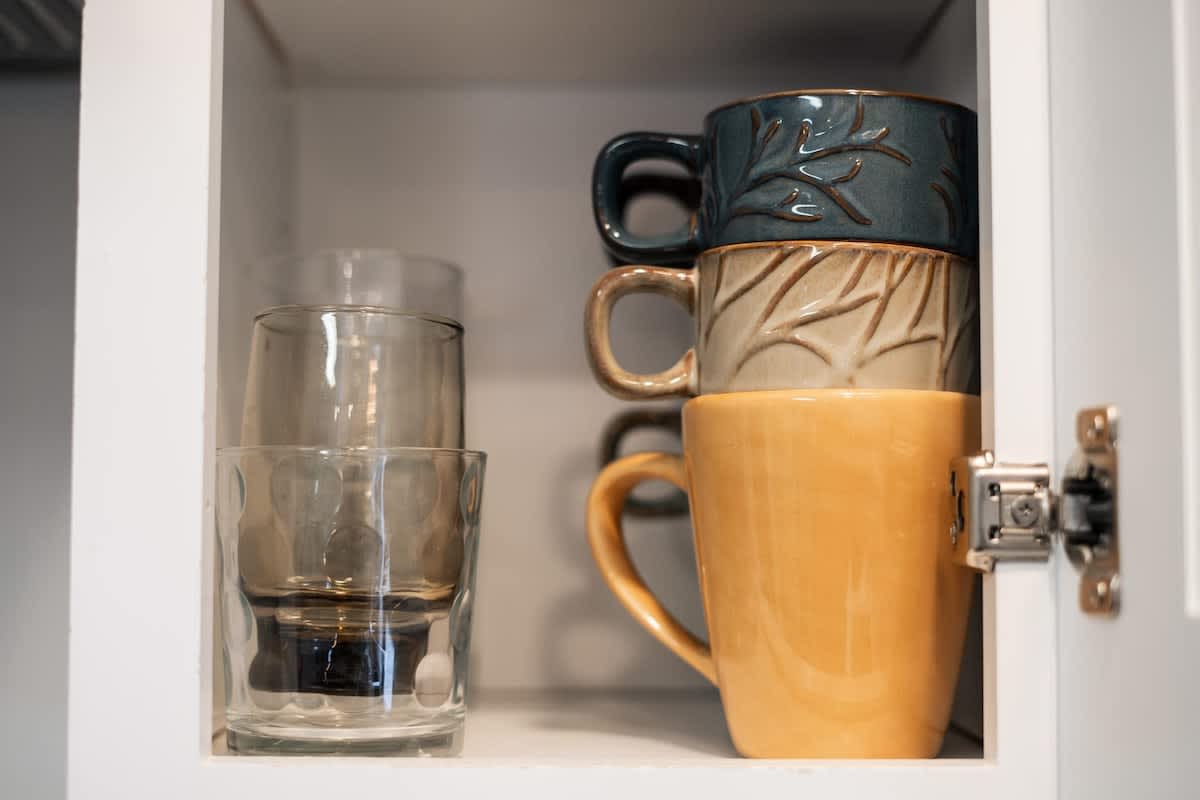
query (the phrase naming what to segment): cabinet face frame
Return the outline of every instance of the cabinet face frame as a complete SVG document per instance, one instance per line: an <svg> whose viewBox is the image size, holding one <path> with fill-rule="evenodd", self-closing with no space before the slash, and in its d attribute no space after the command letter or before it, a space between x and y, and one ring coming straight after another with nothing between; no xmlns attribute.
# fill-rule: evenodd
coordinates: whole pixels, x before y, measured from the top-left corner
<svg viewBox="0 0 1200 800"><path fill-rule="evenodd" d="M442 762L319 760L236 759L211 756L212 455L215 442L224 12L223 0L197 0L184 4L127 0L88 6L84 20L72 491L69 797L159 798L165 786L185 798L344 791L349 774L362 792L394 791L400 768L409 790L516 791L610 797L613 791L678 791L681 778L704 795L742 791L821 791L907 797L1054 797L1056 730L1054 581L1045 565L1004 565L985 581L985 759L942 762L778 762L706 761L699 765L606 763L585 753L567 763L524 760ZM985 442L1003 459L1039 458L1053 448L1053 367L1042 345L1051 338L1049 172L1047 143L1031 133L1048 114L1045 0L1010 0L977 6L980 98Z"/></svg>
<svg viewBox="0 0 1200 800"><path fill-rule="evenodd" d="M1200 12L1186 0L1172 0L1173 66L1177 179L1176 202L1179 261L1180 371L1182 385L1183 485L1190 487L1200 486L1200 263L1197 259L1200 249L1194 222L1200 201L1200 159L1197 152L1200 141L1200 109L1196 98L1200 92ZM1184 498L1185 576L1185 601L1188 616L1200 620L1200 491L1193 491Z"/></svg>

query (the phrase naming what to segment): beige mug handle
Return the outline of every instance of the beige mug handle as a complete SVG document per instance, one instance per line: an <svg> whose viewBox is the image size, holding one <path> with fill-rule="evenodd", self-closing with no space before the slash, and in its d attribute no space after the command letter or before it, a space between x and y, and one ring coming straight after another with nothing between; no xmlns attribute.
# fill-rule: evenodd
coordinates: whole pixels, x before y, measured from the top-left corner
<svg viewBox="0 0 1200 800"><path fill-rule="evenodd" d="M666 610L645 584L632 562L625 541L621 520L626 499L638 484L646 480L665 480L686 492L686 476L682 458L664 453L637 453L613 462L603 469L594 481L587 501L586 524L591 551L604 580L629 613L660 642L711 682L716 684L716 670L709 646L691 633Z"/></svg>
<svg viewBox="0 0 1200 800"><path fill-rule="evenodd" d="M696 393L698 381L694 348L689 348L673 366L662 372L651 374L632 373L620 366L612 352L610 330L612 309L620 298L630 293L647 292L671 297L694 314L696 281L695 270L645 266L629 266L609 270L595 283L588 301L585 316L585 333L589 358L596 378L611 393L626 400L670 396L689 396Z"/></svg>

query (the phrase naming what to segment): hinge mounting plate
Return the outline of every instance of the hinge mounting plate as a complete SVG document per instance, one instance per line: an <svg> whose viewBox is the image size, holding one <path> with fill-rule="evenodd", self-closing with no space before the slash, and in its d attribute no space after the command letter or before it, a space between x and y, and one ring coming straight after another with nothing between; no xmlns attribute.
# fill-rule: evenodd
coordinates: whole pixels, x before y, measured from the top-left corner
<svg viewBox="0 0 1200 800"><path fill-rule="evenodd" d="M950 485L953 518L950 535L956 562L975 569L991 572L997 560L1045 561L1049 558L1052 547L1050 536L1053 517L1053 498L1049 487L1050 473L1047 464L1021 464L997 463L989 450L979 454L955 459L951 464Z"/></svg>
<svg viewBox="0 0 1200 800"><path fill-rule="evenodd" d="M1058 495L1050 487L1050 469L1045 463L1025 464L997 462L990 451L953 459L950 471L950 499L952 511L950 542L957 564L983 571L992 571L997 561L1045 561L1051 556L1053 534L1060 533L1067 556L1081 574L1079 605L1088 614L1112 616L1119 610L1119 562L1117 496L1117 409L1109 405L1082 409L1076 417L1077 448L1066 468Z"/></svg>

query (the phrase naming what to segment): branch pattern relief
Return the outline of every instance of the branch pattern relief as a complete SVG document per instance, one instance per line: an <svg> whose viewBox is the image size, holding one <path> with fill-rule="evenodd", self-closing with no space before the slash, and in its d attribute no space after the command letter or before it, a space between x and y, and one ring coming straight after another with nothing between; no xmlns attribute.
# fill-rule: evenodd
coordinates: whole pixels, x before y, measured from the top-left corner
<svg viewBox="0 0 1200 800"><path fill-rule="evenodd" d="M890 133L889 127L864 128L865 107L860 95L852 119L831 121L819 130L811 119L802 121L795 132L783 132L784 122L779 116L765 122L758 106L750 106L749 113L751 146L747 158L732 185L720 193L710 193L705 213L718 232L733 219L742 216L762 215L793 222L813 222L823 219L828 209L815 202L802 188L806 186L822 195L848 217L860 225L870 225L872 221L866 210L845 197L841 187L853 181L865 167L862 154L877 153L908 166L913 163L910 156L885 141ZM771 205L749 201L748 196L760 188L777 181L781 183L784 194ZM829 159L831 169L813 170ZM728 198L720 203L716 196Z"/></svg>
<svg viewBox="0 0 1200 800"><path fill-rule="evenodd" d="M720 249L701 257L700 269L714 270L714 277L701 281L698 344L705 374L700 377L707 390L736 391L743 388L836 387L933 389L966 392L978 392L978 278L974 264L960 257L926 249L847 243L807 243Z"/></svg>

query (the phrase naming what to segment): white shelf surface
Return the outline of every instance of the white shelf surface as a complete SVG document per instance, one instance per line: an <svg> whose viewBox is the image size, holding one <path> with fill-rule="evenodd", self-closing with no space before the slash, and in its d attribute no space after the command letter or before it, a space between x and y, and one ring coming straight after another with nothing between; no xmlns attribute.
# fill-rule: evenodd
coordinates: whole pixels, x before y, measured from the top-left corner
<svg viewBox="0 0 1200 800"><path fill-rule="evenodd" d="M809 763L840 764L863 764L858 762L751 761L738 757L728 736L716 691L605 692L494 691L483 694L469 711L463 753L457 760L396 758L383 760L402 766L413 763L471 766L662 767L719 766L736 768L769 765L787 768ZM984 764L979 744L951 729L937 761L871 762L918 765L951 763ZM251 757L232 760L274 763L295 763L294 758ZM214 740L214 756L228 756L221 733ZM298 759L306 761L356 761L360 759Z"/></svg>

